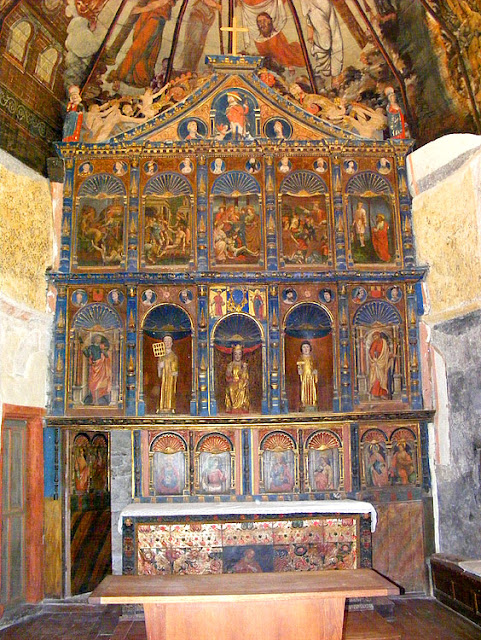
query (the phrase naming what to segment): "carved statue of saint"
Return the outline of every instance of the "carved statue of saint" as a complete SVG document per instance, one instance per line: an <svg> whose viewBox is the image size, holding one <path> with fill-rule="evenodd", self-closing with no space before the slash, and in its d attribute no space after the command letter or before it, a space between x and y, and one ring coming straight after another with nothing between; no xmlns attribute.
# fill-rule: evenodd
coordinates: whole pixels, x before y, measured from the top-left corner
<svg viewBox="0 0 481 640"><path fill-rule="evenodd" d="M250 404L249 395L249 376L247 363L242 360L243 353L241 344L237 344L233 347L232 354L232 361L227 365L226 373L225 410L229 413L248 413Z"/></svg>
<svg viewBox="0 0 481 640"><path fill-rule="evenodd" d="M166 335L163 339L165 350L165 355L160 356L157 363L158 375L161 380L161 386L159 404L157 413L175 413L175 406L178 371L178 356L172 351L173 339L170 335Z"/></svg>
<svg viewBox="0 0 481 640"><path fill-rule="evenodd" d="M318 372L312 354L312 347L309 341L304 341L301 345L301 355L297 363L298 372L300 379L300 405L301 411L313 411L317 410L317 394Z"/></svg>

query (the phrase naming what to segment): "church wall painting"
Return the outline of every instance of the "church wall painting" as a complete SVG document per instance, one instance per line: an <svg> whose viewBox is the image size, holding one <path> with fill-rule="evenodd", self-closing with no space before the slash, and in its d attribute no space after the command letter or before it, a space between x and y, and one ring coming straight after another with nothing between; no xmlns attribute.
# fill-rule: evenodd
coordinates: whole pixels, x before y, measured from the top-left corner
<svg viewBox="0 0 481 640"><path fill-rule="evenodd" d="M210 259L212 266L232 268L234 266L251 268L265 265L264 251L262 201L261 189L257 180L251 175L244 171L230 171L216 178L212 186L210 198L211 218L211 252Z"/></svg>
<svg viewBox="0 0 481 640"><path fill-rule="evenodd" d="M163 303L151 307L147 312L142 323L142 344L139 350L142 354L142 376L140 401L144 403L146 414L190 414L191 410L193 370L192 323L189 315L180 305Z"/></svg>
<svg viewBox="0 0 481 640"><path fill-rule="evenodd" d="M107 173L100 173L89 176L79 187L76 198L75 211L75 224L73 266L80 268L121 268L125 263L125 225L127 196L125 186L119 178Z"/></svg>
<svg viewBox="0 0 481 640"><path fill-rule="evenodd" d="M332 410L334 375L333 365L334 359L332 332L332 319L330 313L322 306L317 303L307 302L300 302L291 307L284 318L284 351L285 361L284 365L285 391L289 412L313 412L325 410ZM290 294L288 289L285 295Z"/></svg>
<svg viewBox="0 0 481 640"><path fill-rule="evenodd" d="M124 345L123 324L117 312L104 303L93 303L80 308L72 319L72 329L70 333L69 347L70 355L69 405L72 410L91 408L97 410L104 408L121 408L123 401L123 387L122 366Z"/></svg>
<svg viewBox="0 0 481 640"><path fill-rule="evenodd" d="M142 196L143 210L142 267L185 267L193 262L193 210L194 198L191 186L185 177L171 172L163 172L149 179L144 187Z"/></svg>
<svg viewBox="0 0 481 640"><path fill-rule="evenodd" d="M327 186L323 180L313 172L303 171L296 171L284 179L280 187L279 202L279 213L281 222L282 264L289 265L302 265L312 267L318 267L324 265L332 265L331 233L329 196L327 192Z"/></svg>

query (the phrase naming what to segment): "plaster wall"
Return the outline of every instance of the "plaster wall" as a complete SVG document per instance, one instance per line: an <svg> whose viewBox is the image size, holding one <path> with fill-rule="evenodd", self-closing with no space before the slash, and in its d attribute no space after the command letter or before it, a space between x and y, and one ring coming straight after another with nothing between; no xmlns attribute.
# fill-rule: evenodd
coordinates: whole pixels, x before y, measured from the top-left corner
<svg viewBox="0 0 481 640"><path fill-rule="evenodd" d="M132 502L132 475L133 471L132 448L132 436L130 431L118 430L111 431L111 509L112 525L111 529L112 533L112 574L122 574L122 537L118 529L118 522L120 513L122 509Z"/></svg>
<svg viewBox="0 0 481 640"><path fill-rule="evenodd" d="M6 403L33 407L46 407L46 387L51 326L51 315L47 310L47 296L45 272L52 262L52 205L48 180L26 167L4 152L0 152L0 352L0 404Z"/></svg>
<svg viewBox="0 0 481 640"><path fill-rule="evenodd" d="M424 334L429 343L423 368L430 370L436 413L433 433L435 446L433 463L436 483L437 545L440 552L459 554L469 557L478 557L481 525L480 459L481 433L479 426L481 419L481 150L481 137L458 135L439 140L414 152L411 158L410 186L413 197L413 220L418 262L429 266L425 287L425 322L428 329Z"/></svg>

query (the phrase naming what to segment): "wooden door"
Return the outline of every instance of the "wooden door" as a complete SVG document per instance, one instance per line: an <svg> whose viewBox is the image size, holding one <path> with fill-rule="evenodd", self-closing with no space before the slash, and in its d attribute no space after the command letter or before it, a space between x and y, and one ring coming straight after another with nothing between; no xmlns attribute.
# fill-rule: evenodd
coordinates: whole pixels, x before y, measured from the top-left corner
<svg viewBox="0 0 481 640"><path fill-rule="evenodd" d="M2 449L3 453L2 476L2 525L1 548L2 557L1 566L1 600L4 607L25 601L25 535L26 513L26 450L27 422L23 420L6 419L3 423L2 430Z"/></svg>

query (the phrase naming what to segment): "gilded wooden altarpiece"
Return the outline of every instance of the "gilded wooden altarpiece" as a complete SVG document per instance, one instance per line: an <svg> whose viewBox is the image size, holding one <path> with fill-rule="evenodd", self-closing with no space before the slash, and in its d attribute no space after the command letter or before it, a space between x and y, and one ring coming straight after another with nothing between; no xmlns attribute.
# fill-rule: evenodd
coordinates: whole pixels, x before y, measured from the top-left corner
<svg viewBox="0 0 481 640"><path fill-rule="evenodd" d="M426 413L422 408L418 323L423 309L419 284L426 270L416 267L405 161L411 142L404 140L367 140L318 118L259 80L256 57L216 56L210 60L213 72L185 100L103 143L62 143L58 148L66 167L60 265L50 278L57 291L53 388L49 425L70 427L127 428L133 432L133 499L157 502L354 498L374 495L387 502L395 495L418 502L429 490Z"/></svg>

